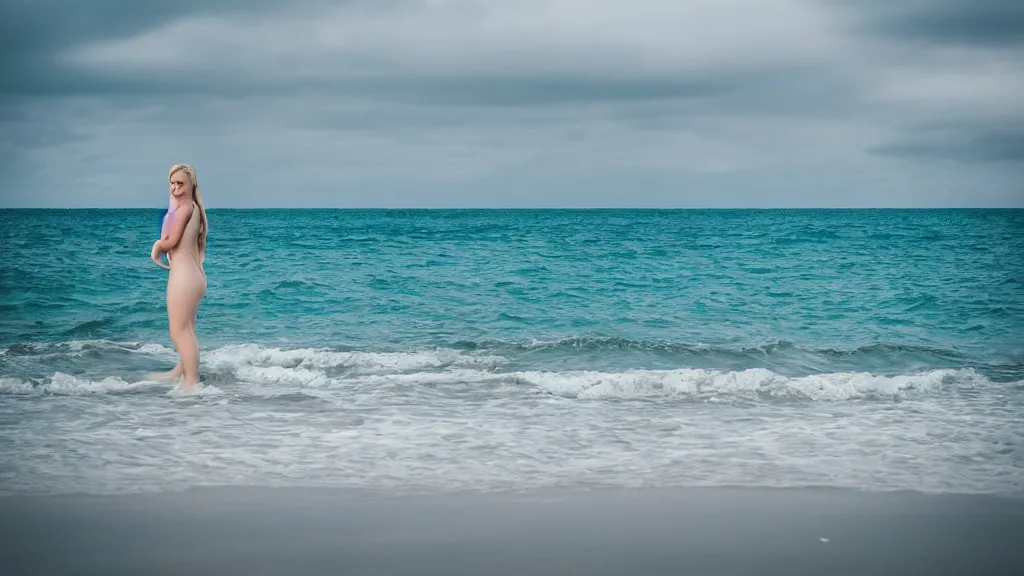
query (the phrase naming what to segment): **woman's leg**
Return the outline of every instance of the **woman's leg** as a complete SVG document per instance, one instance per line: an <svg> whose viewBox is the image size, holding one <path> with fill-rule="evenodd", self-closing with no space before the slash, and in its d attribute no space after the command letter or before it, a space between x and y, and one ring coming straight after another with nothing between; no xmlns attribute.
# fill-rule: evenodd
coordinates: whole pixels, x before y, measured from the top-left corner
<svg viewBox="0 0 1024 576"><path fill-rule="evenodd" d="M183 375L182 386L182 390L190 390L199 382L198 351L198 342L194 331L191 327L187 326L183 328L179 327L172 331L172 340L180 355Z"/></svg>
<svg viewBox="0 0 1024 576"><path fill-rule="evenodd" d="M185 282L169 283L168 292L168 316L171 339L180 356L181 375L183 375L182 390L190 390L199 382L199 349L195 328L196 316L202 293L189 283Z"/></svg>

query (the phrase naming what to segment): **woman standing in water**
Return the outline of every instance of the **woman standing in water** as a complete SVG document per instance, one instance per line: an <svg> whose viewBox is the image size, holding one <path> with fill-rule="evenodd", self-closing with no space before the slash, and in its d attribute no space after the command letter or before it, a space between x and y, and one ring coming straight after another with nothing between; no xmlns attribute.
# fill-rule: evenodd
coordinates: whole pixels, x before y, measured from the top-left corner
<svg viewBox="0 0 1024 576"><path fill-rule="evenodd" d="M180 358L176 366L168 372L152 376L164 380L180 380L183 391L192 390L199 381L199 348L196 333L196 317L200 302L206 293L207 279L203 268L208 228L206 213L201 198L194 167L187 164L176 164L169 171L170 202L159 239L152 245L151 258L156 264L169 270L166 297L170 336ZM168 265L160 260L163 253L167 254Z"/></svg>

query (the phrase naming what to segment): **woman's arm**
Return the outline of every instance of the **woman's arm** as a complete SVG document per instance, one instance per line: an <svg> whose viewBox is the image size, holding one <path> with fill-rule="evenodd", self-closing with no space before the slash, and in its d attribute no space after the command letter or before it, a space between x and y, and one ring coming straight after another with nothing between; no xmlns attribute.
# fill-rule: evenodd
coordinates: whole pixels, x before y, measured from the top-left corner
<svg viewBox="0 0 1024 576"><path fill-rule="evenodd" d="M166 269L170 270L170 266L166 264L160 260L161 253L162 254L157 245L159 243L159 239L153 246L151 253L151 259L159 266Z"/></svg>
<svg viewBox="0 0 1024 576"><path fill-rule="evenodd" d="M171 217L170 226L166 227L162 237L154 244L154 251L158 249L163 252L168 252L176 246L181 239L194 207L191 202L185 206L178 208Z"/></svg>

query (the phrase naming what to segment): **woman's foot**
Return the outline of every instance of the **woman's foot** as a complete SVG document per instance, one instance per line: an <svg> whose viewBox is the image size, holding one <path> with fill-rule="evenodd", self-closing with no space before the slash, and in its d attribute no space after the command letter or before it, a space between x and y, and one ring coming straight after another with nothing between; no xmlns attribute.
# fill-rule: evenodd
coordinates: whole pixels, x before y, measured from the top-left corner
<svg viewBox="0 0 1024 576"><path fill-rule="evenodd" d="M193 380L186 377L179 381L179 390L182 392L192 392L198 385L198 379Z"/></svg>
<svg viewBox="0 0 1024 576"><path fill-rule="evenodd" d="M168 382L180 379L182 375L182 367L180 363L170 370L165 372L155 372L147 374L145 378L147 380L153 381Z"/></svg>

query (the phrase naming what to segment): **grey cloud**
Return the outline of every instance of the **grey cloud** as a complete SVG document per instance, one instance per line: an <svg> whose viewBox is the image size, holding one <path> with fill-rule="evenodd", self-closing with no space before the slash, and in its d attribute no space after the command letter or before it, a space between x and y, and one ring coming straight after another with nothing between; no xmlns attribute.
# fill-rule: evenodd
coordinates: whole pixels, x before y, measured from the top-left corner
<svg viewBox="0 0 1024 576"><path fill-rule="evenodd" d="M50 97L78 95L100 95L115 98L189 96L247 97L256 94L267 96L284 96L302 94L318 94L338 98L362 98L399 103L416 103L443 106L483 105L502 106L542 105L570 102L706 98L735 89L743 78L713 75L688 78L617 79L542 75L500 76L475 75L410 78L397 75L381 78L317 78L288 82L277 81L272 78L217 78L201 75L185 79L155 74L110 74L61 71L47 76L37 74L30 88L9 87L8 95L25 97L43 94Z"/></svg>
<svg viewBox="0 0 1024 576"><path fill-rule="evenodd" d="M49 122L20 120L4 124L4 135L0 141L15 144L24 149L34 149L85 141L89 139L89 135L73 133L62 127Z"/></svg>
<svg viewBox="0 0 1024 576"><path fill-rule="evenodd" d="M176 14L197 12L209 4L196 0L185 0L175 3L140 3L129 0L104 0L88 3L71 0L5 1L0 9L0 51L6 63L44 64L56 53L65 47L93 40L123 37L157 25Z"/></svg>
<svg viewBox="0 0 1024 576"><path fill-rule="evenodd" d="M972 163L1009 162L1017 162L1024 161L1024 132L1011 133L962 134L957 137L931 137L923 136L909 139L873 148L871 152L878 155L892 157L941 159Z"/></svg>
<svg viewBox="0 0 1024 576"><path fill-rule="evenodd" d="M913 2L859 3L860 9L864 11L864 27L870 32L903 40L939 44L996 46L1024 44L1024 4L1017 0L920 0Z"/></svg>
<svg viewBox="0 0 1024 576"><path fill-rule="evenodd" d="M0 44L5 54L52 53L63 47L88 41L125 37L186 16L217 15L237 15L242 17L258 14L291 13L311 11L345 2L322 0L291 0L286 3L273 0L220 0L213 2L202 0L176 0L172 2L139 2L135 0L95 0L88 2L73 0L14 0L5 2L0 8L2 18Z"/></svg>
<svg viewBox="0 0 1024 576"><path fill-rule="evenodd" d="M211 15L246 17L286 12L313 11L333 4L325 0L297 0L287 3L270 0L177 0L173 2L139 2L135 0L96 0L85 2L74 0L29 0L0 2L0 64L4 72L0 76L0 94L33 95L65 95L149 91L150 87L131 78L117 79L104 78L81 72L57 62L57 56L66 49L94 42L129 37L155 28L181 17Z"/></svg>
<svg viewBox="0 0 1024 576"><path fill-rule="evenodd" d="M315 0L294 5L264 1L209 4L193 0L172 7L108 0L86 8L81 3L48 1L37 4L17 4L8 16L10 54L9 70L0 80L0 93L23 99L92 96L121 100L158 99L173 95L203 95L222 97L278 96L321 93L325 98L362 98L380 102L415 103L427 106L542 106L569 103L722 98L725 105L751 108L751 103L772 101L792 106L792 94L778 98L778 85L806 84L806 72L766 71L750 65L743 71L709 69L687 72L630 70L628 65L617 72L604 72L564 69L554 72L503 69L502 61L493 62L493 72L474 70L421 71L354 51L332 56L314 52L302 55L307 74L297 73L287 64L273 61L240 63L234 59L247 57L244 50L230 56L215 53L201 59L188 74L170 75L161 66L129 67L84 67L57 60L58 55L96 42L132 38L185 16L228 15L234 20L257 20L273 14L315 13L331 3ZM371 12L377 17L396 17L419 2L348 2L354 16ZM416 53L416 46L403 45L402 51ZM760 85L768 89L759 93L750 88ZM402 45L405 39L393 38L395 45ZM585 53L574 58L588 61ZM809 110L807 101L798 105Z"/></svg>
<svg viewBox="0 0 1024 576"><path fill-rule="evenodd" d="M660 8L678 10L674 1L628 3L561 1L566 41L557 25L535 22L537 1L502 15L487 34L459 36L466 24L458 10L482 9L483 2L456 2L445 15L420 18L425 2L347 2L348 12L332 15L341 43L323 46L302 36L318 31L294 16L334 11L338 3L310 0L292 4L267 0L153 4L115 0L92 2L7 2L1 9L0 154L22 188L43 190L40 201L59 206L63 189L98 190L87 201L146 206L170 161L196 163L219 205L367 205L617 204L842 205L851 194L860 202L914 204L911 196L889 198L885 188L908 190L921 185L920 201L956 203L964 182L990 181L989 203L1005 202L1009 185L1024 169L1020 135L998 129L1022 114L996 105L1021 79L1011 65L1004 85L970 73L995 53L1004 58L1016 47L1013 31L998 29L1000 19L1013 23L1016 12L990 0L975 5L936 0L897 7L878 1L852 3L822 19L816 11L838 3L780 2L781 19L806 13L811 40L766 21L766 38L746 42L728 9L708 21L709 33L730 28L736 41L676 43L670 26L662 25L656 38L618 33L653 21ZM133 59L126 47L160 48L183 31L166 25L196 16L219 16L202 24L203 50L181 59ZM626 13L639 5L655 6L616 28L603 19L595 36L586 27L595 10ZM976 48L958 59L943 60L933 46L968 44ZM707 0L693 17L722 10L719 3ZM503 29L508 16L527 28ZM933 158L960 160L934 169ZM371 31L347 18L367 17ZM964 88L963 77L979 83L978 90ZM259 183L240 184L258 170ZM65 59L84 51L95 59ZM439 27L422 35L416 27Z"/></svg>
<svg viewBox="0 0 1024 576"><path fill-rule="evenodd" d="M433 78L415 81L395 79L389 81L361 82L359 86L339 86L339 92L373 97L396 102L414 102L444 106L484 105L503 106L524 106L558 104L571 102L705 98L718 94L730 88L726 81L707 78L683 79L661 78L646 80L551 77L486 77L479 76L467 78Z"/></svg>

